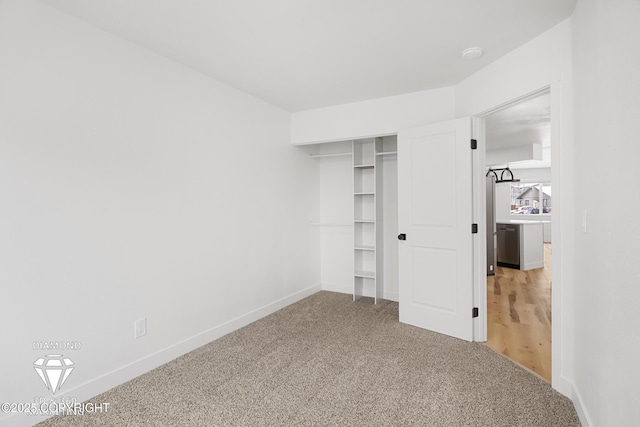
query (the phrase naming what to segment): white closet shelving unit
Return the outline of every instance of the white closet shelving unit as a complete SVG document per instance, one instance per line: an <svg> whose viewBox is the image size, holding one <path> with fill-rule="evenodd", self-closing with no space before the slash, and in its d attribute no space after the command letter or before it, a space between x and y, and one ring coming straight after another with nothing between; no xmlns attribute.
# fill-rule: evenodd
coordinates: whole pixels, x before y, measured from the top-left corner
<svg viewBox="0 0 640 427"><path fill-rule="evenodd" d="M382 247L383 243L382 224L382 158L376 154L382 153L382 138L369 138L353 141L353 157L354 227L354 280L353 299L357 300L366 294L373 294L375 304L383 298L383 257Z"/></svg>
<svg viewBox="0 0 640 427"><path fill-rule="evenodd" d="M376 303L383 299L397 300L397 192L397 139L395 135L320 143L305 147L311 158L318 160L321 178L320 195L322 202L318 217L311 220L310 225L319 230L321 257L321 277L323 288L332 291L352 293L354 301L364 296L369 297ZM383 225L383 216L387 219Z"/></svg>

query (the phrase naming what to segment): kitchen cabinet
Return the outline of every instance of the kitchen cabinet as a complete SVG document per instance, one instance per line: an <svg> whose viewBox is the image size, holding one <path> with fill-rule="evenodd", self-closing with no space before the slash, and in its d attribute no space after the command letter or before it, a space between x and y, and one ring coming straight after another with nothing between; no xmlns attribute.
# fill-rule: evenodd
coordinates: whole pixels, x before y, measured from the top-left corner
<svg viewBox="0 0 640 427"><path fill-rule="evenodd" d="M529 270L544 267L544 230L542 221L513 220L506 222L498 222L498 265L523 270Z"/></svg>

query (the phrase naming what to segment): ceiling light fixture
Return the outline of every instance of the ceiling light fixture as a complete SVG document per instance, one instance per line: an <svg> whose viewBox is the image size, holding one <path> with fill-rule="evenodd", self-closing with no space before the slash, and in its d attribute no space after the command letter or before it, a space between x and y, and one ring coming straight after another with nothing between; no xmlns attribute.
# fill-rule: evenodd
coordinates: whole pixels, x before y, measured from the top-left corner
<svg viewBox="0 0 640 427"><path fill-rule="evenodd" d="M483 54L483 49L479 47L472 47L466 49L462 51L462 57L467 60L471 60L476 59L482 56Z"/></svg>

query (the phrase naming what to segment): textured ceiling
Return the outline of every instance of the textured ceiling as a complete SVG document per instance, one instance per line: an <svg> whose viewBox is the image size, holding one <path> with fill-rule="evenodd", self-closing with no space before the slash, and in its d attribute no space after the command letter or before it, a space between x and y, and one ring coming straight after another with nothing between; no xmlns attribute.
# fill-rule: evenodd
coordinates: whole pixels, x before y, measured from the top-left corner
<svg viewBox="0 0 640 427"><path fill-rule="evenodd" d="M105 0L40 0L44 3L289 111L297 111L453 85L565 19L572 13L575 0ZM463 61L460 52L471 45L485 48L485 55L476 61Z"/></svg>

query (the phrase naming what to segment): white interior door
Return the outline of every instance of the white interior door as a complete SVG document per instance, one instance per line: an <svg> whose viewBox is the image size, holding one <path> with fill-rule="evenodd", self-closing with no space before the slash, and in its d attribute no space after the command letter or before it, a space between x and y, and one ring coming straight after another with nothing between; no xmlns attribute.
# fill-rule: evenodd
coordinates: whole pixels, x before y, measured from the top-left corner
<svg viewBox="0 0 640 427"><path fill-rule="evenodd" d="M398 184L399 232L406 235L406 240L399 241L399 313L401 322L406 323L469 341L473 340L473 327L472 204L472 151L470 146L471 130L471 118L464 118L401 131L398 135Z"/></svg>

